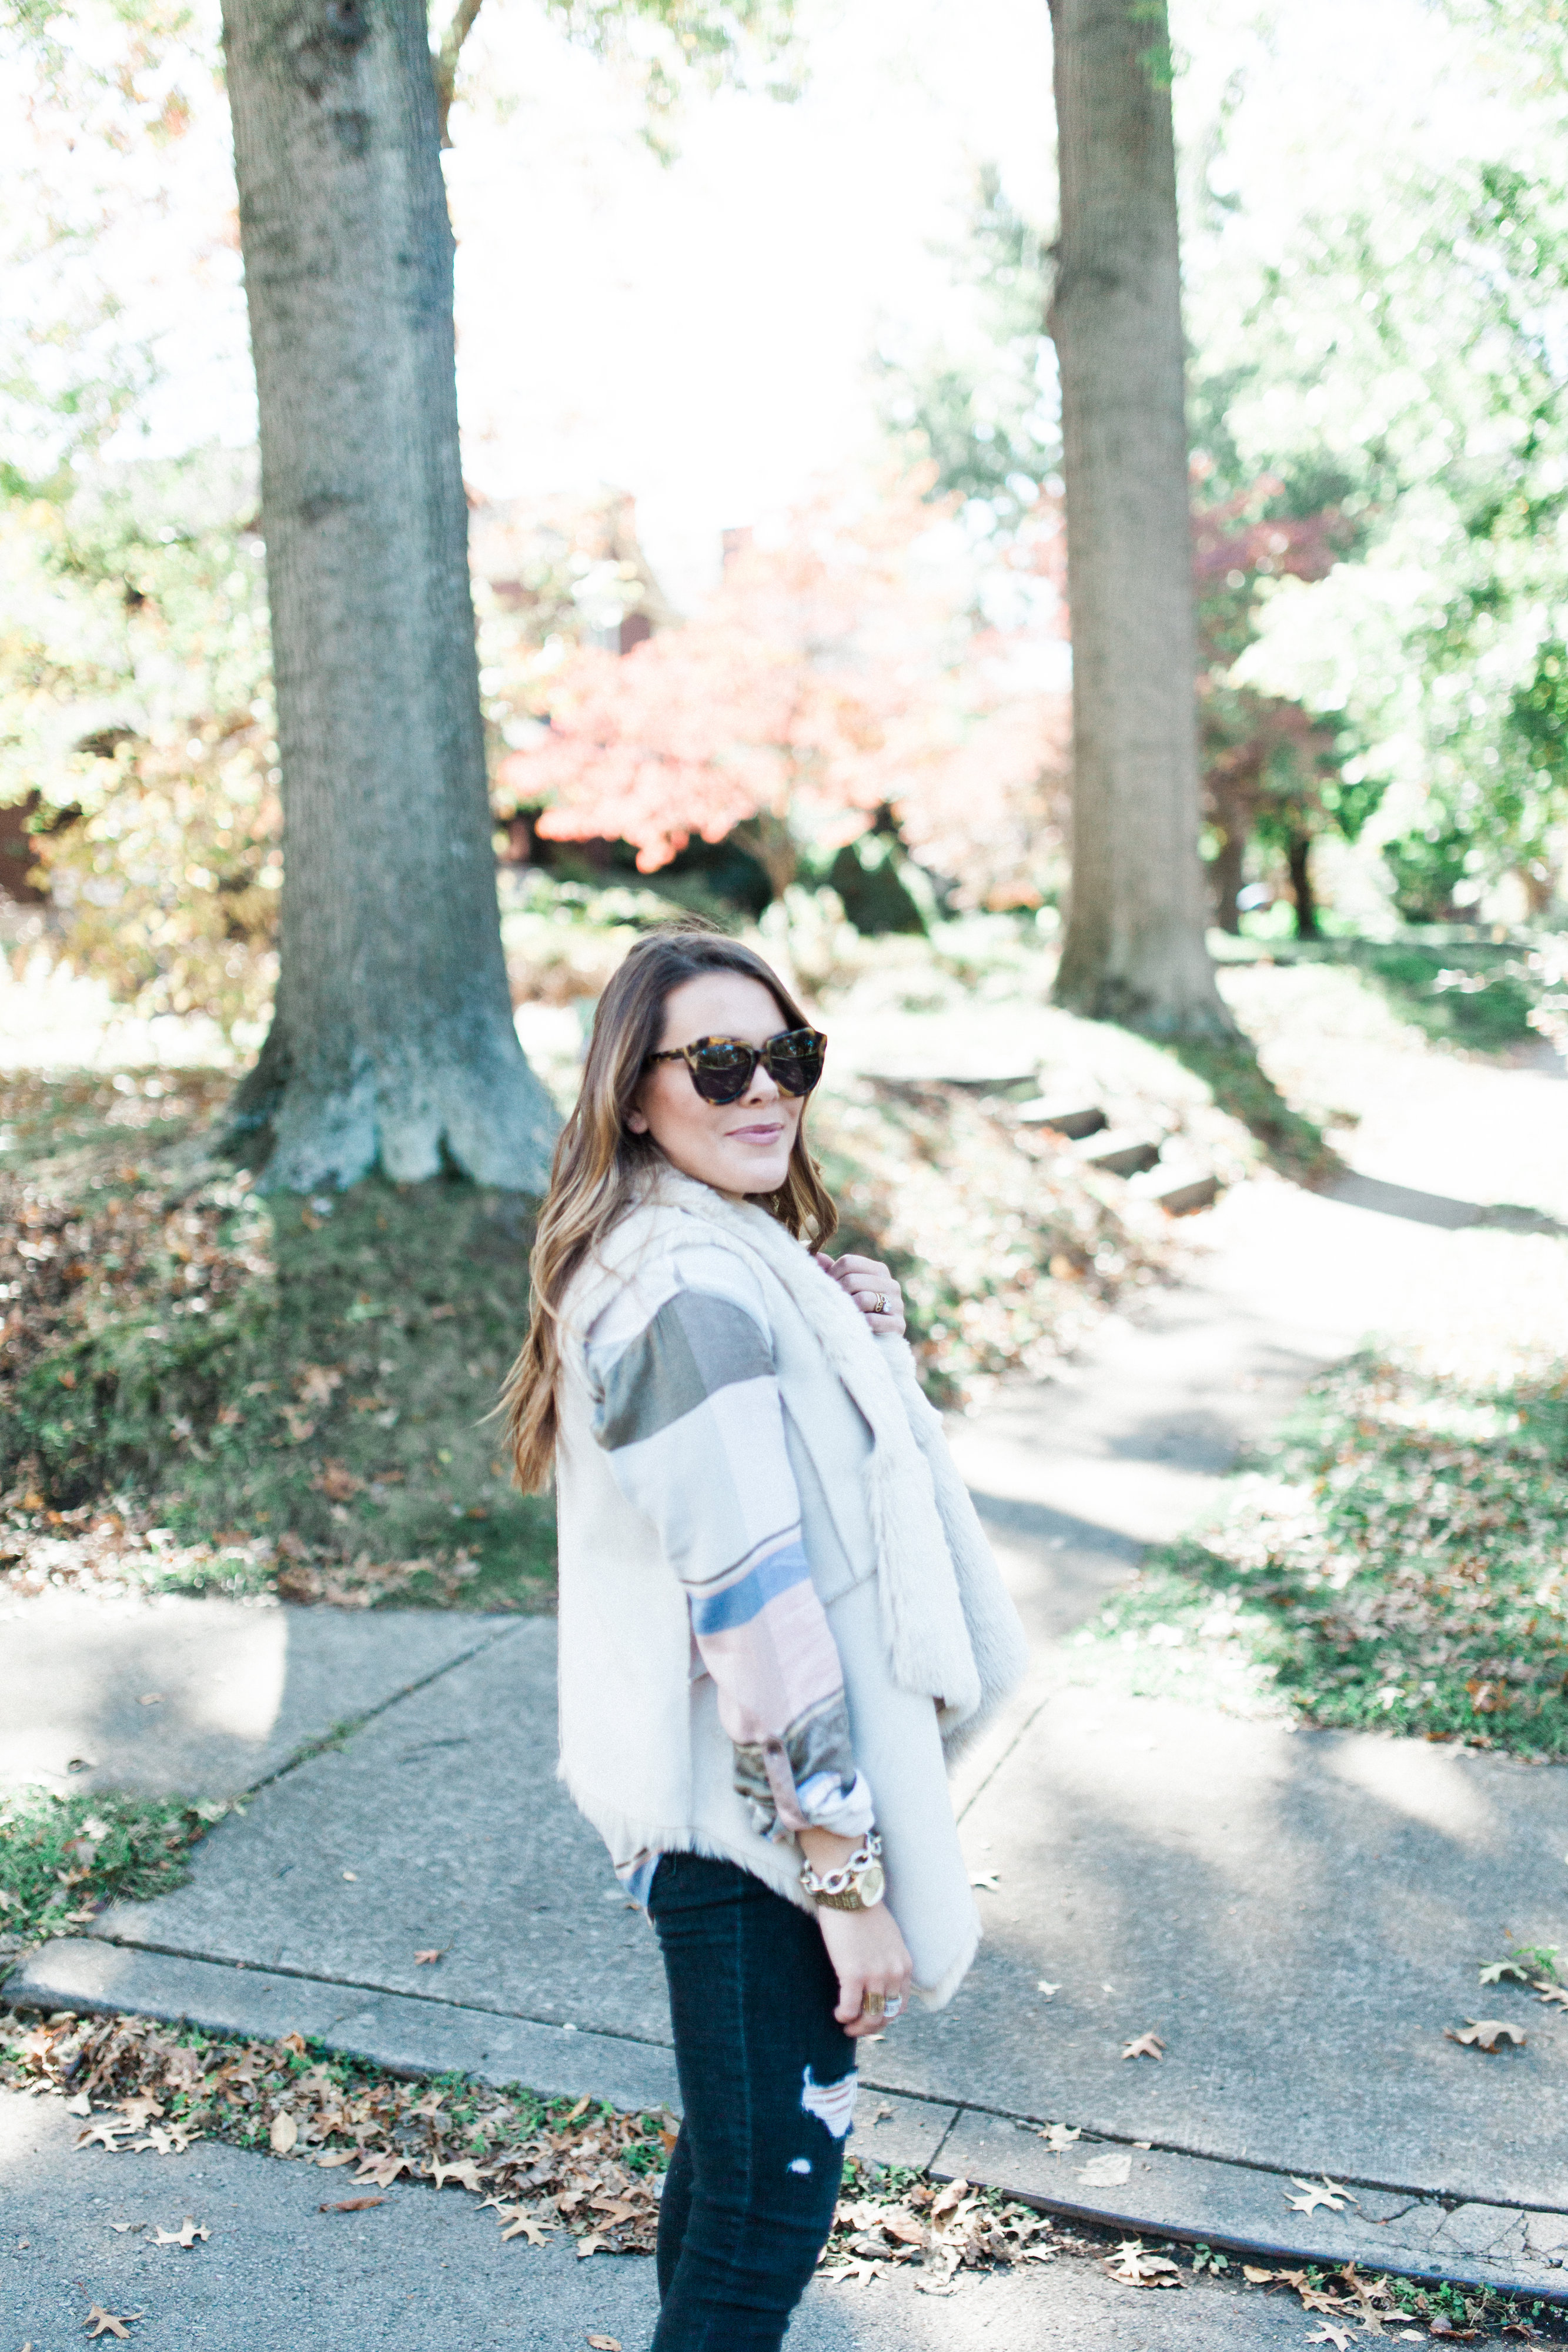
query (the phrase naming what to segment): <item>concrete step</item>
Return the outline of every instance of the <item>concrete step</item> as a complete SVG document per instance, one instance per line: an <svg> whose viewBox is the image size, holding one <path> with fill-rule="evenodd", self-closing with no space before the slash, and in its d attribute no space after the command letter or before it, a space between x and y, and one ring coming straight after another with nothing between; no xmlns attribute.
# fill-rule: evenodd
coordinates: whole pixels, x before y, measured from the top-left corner
<svg viewBox="0 0 1568 2352"><path fill-rule="evenodd" d="M1016 1116L1020 1126L1043 1128L1072 1139L1083 1139L1105 1129L1109 1124L1104 1111L1099 1107L1071 1097L1060 1099L1042 1096L1019 1105Z"/></svg>
<svg viewBox="0 0 1568 2352"><path fill-rule="evenodd" d="M1155 1166L1160 1156L1163 1143L1130 1129L1112 1130L1092 1136L1080 1154L1088 1163L1103 1171L1129 1178Z"/></svg>
<svg viewBox="0 0 1568 2352"><path fill-rule="evenodd" d="M1130 1188L1153 1202L1173 1216L1193 1213L1213 1205L1222 1189L1217 1175L1197 1164L1182 1161L1174 1165L1164 1162L1133 1180Z"/></svg>

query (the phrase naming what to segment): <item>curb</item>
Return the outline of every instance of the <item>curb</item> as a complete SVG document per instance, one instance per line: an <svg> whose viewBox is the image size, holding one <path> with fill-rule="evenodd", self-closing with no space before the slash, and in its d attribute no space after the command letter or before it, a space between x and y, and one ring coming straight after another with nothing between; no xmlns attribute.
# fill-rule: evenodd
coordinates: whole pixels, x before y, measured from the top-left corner
<svg viewBox="0 0 1568 2352"><path fill-rule="evenodd" d="M1462 2201L1394 2184L1349 2180L1343 2210L1295 2217L1288 2201L1298 2184L1282 2170L1102 2135L1052 2150L1037 2120L886 2089L865 2073L856 2154L994 2189L1043 2211L1130 2235L1201 2243L1270 2264L1356 2264L1431 2284L1450 2284L1568 2304L1568 2210ZM0 1988L6 2001L25 2010L126 2012L263 2039L298 2031L338 2051L406 2076L460 2072L497 2084L520 2081L549 2096L591 2096L625 2110L680 2106L673 2050L662 2043L296 1972L207 1960L85 1936L53 1940L24 1957ZM1122 2179L1086 2184L1082 2174L1093 2157L1127 2159Z"/></svg>

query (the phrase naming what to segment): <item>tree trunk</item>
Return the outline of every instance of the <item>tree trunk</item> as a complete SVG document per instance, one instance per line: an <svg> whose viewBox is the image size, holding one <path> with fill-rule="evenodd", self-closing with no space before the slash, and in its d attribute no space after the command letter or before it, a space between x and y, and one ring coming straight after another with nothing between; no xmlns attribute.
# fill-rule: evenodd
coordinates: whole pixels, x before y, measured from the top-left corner
<svg viewBox="0 0 1568 2352"><path fill-rule="evenodd" d="M1074 736L1070 913L1056 998L1076 1011L1163 1034L1230 1035L1205 944L1206 887L1198 852L1199 810L1195 643L1174 144L1166 12L1159 0L1051 0L1061 224L1050 326L1061 369Z"/></svg>
<svg viewBox="0 0 1568 2352"><path fill-rule="evenodd" d="M437 105L422 0L225 0L225 28L247 297L259 404L263 499L285 811L279 985L271 1034L235 1100L230 1142L277 1190L349 1184L377 1166L397 1181L423 1179L446 1168L507 1189L542 1190L557 1116L513 1029L499 932L467 561L455 380L453 251L437 141Z"/></svg>
<svg viewBox="0 0 1568 2352"><path fill-rule="evenodd" d="M1213 919L1218 929L1233 936L1240 933L1240 918L1237 899L1243 886L1246 836L1239 826L1224 828L1218 849L1208 868L1214 897Z"/></svg>
<svg viewBox="0 0 1568 2352"><path fill-rule="evenodd" d="M1320 936L1315 898L1312 880L1310 860L1312 836L1304 832L1291 832L1287 847L1288 868L1294 899L1296 936L1301 939L1312 939Z"/></svg>

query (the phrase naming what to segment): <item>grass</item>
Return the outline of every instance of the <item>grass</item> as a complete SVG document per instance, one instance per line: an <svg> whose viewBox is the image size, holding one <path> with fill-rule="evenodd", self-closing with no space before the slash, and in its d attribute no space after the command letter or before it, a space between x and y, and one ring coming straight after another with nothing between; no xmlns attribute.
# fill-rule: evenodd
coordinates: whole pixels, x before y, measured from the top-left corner
<svg viewBox="0 0 1568 2352"><path fill-rule="evenodd" d="M1296 1182L1310 1185L1325 1181L1340 1171L1341 1163L1314 1119L1291 1106L1263 1070L1252 1042L1245 1036L1228 1044L1193 1040L1175 1043L1166 1048L1185 1068L1203 1081L1218 1105L1248 1128L1272 1168Z"/></svg>
<svg viewBox="0 0 1568 2352"><path fill-rule="evenodd" d="M1503 1387L1442 1375L1385 1354L1362 1356L1320 1381L1266 1457L1235 1480L1218 1517L1197 1538L1160 1549L1079 1640L1115 1654L1137 1689L1180 1693L1186 1680L1256 1704L1270 1692L1305 1723L1458 1740L1538 1759L1568 1759L1568 1363L1545 1364Z"/></svg>
<svg viewBox="0 0 1568 2352"><path fill-rule="evenodd" d="M526 1320L531 1217L517 1197L443 1181L401 1188L371 1181L334 1198L264 1200L201 1157L196 1136L226 1086L214 1076L141 1074L130 1081L10 1082L8 1202L15 1221L3 1470L11 1482L11 1555L18 1559L30 1539L115 1542L141 1581L190 1591L278 1589L297 1599L396 1597L402 1603L525 1610L548 1604L554 1566L550 1509L510 1489L497 1430L484 1423ZM123 1129L124 1108L152 1104L157 1128Z"/></svg>
<svg viewBox="0 0 1568 2352"><path fill-rule="evenodd" d="M527 1322L532 1203L454 1181L398 1188L372 1179L339 1196L262 1198L202 1144L230 1081L214 1073L140 1072L110 1079L16 1077L0 1084L0 1285L7 1317L0 1356L0 1577L22 1591L63 1580L237 1594L275 1590L289 1600L531 1612L553 1600L554 1522L549 1504L512 1491L499 1427L486 1420ZM934 1395L956 1402L1007 1369L1045 1369L1107 1305L1164 1267L1172 1251L1164 1218L1044 1139L944 1088L914 1096L854 1085L816 1108L818 1139L847 1216L841 1245L888 1257L909 1289L922 1367Z"/></svg>
<svg viewBox="0 0 1568 2352"><path fill-rule="evenodd" d="M182 1883L190 1847L230 1808L220 1802L193 1803L124 1795L56 1795L31 1788L0 1797L0 1939L16 1948L86 1924L100 1903L120 1899L150 1899Z"/></svg>

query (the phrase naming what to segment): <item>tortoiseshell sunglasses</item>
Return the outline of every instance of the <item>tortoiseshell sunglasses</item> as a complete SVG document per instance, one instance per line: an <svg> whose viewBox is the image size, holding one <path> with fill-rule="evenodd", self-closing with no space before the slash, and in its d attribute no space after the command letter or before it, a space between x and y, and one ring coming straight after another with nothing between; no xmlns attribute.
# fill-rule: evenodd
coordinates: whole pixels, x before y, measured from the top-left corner
<svg viewBox="0 0 1568 2352"><path fill-rule="evenodd" d="M821 1080L827 1041L825 1034L808 1027L781 1032L758 1047L736 1039L708 1036L677 1049L653 1053L646 1056L649 1064L679 1059L686 1063L696 1094L710 1104L726 1105L738 1101L749 1087L760 1061L783 1094L805 1097Z"/></svg>

